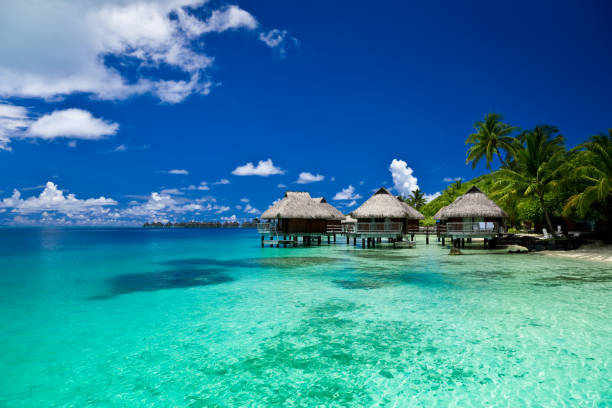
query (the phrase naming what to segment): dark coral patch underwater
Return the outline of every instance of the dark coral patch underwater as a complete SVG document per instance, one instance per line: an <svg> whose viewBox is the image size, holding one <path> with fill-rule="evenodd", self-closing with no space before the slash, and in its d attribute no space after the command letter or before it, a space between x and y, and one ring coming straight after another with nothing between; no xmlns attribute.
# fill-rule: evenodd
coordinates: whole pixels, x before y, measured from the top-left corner
<svg viewBox="0 0 612 408"><path fill-rule="evenodd" d="M133 273L121 274L113 277L108 280L108 293L106 294L92 297L91 299L99 300L106 299L121 295L137 292L147 292L171 289L180 289L221 284L231 282L236 280L219 269L189 268L176 268L157 272Z"/></svg>

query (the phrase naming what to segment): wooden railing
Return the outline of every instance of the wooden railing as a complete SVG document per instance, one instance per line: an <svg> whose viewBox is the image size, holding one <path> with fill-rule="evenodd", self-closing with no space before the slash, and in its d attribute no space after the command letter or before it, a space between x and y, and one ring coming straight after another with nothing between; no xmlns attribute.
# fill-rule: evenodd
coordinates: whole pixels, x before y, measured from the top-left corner
<svg viewBox="0 0 612 408"><path fill-rule="evenodd" d="M499 222L450 222L446 224L446 229L448 234L453 234L453 233L466 235L475 234L473 235L482 234L495 234L500 232L499 226Z"/></svg>
<svg viewBox="0 0 612 408"><path fill-rule="evenodd" d="M275 224L267 223L258 223L257 225L256 223L257 231L260 234L275 234L276 232L276 226Z"/></svg>
<svg viewBox="0 0 612 408"><path fill-rule="evenodd" d="M326 229L326 233L329 234L341 234L346 232L347 231L343 228L346 226L342 225L327 225Z"/></svg>
<svg viewBox="0 0 612 408"><path fill-rule="evenodd" d="M383 222L376 222L366 223L360 222L356 224L356 233L361 233L384 234L401 234L403 224L396 222L387 223Z"/></svg>

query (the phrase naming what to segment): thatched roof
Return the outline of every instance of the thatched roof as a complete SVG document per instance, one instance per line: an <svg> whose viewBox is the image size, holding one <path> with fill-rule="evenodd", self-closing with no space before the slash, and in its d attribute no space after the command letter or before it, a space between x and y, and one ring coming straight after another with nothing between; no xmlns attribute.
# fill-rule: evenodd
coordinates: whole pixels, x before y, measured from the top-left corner
<svg viewBox="0 0 612 408"><path fill-rule="evenodd" d="M336 220L340 220L344 218L343 214L335 208L326 202L324 198L313 199L308 192L302 192L286 191L284 198L274 204L261 215L261 219L313 219Z"/></svg>
<svg viewBox="0 0 612 408"><path fill-rule="evenodd" d="M424 219L423 215L415 209L391 194L388 190L382 187L371 197L358 208L349 214L354 218L395 218Z"/></svg>
<svg viewBox="0 0 612 408"><path fill-rule="evenodd" d="M333 220L341 220L344 218L344 214L337 209L326 201L324 197L316 197L311 199L314 201L325 208L334 216Z"/></svg>
<svg viewBox="0 0 612 408"><path fill-rule="evenodd" d="M507 218L507 213L491 200L477 187L473 186L465 193L457 198L449 205L440 209L434 216L435 219L441 219L471 217L482 217L503 218Z"/></svg>

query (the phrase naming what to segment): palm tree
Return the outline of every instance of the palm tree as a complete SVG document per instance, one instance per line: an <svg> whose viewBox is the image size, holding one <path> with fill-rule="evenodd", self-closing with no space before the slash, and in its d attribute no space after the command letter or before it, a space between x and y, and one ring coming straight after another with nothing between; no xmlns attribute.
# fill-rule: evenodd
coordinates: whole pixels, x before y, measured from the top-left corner
<svg viewBox="0 0 612 408"><path fill-rule="evenodd" d="M418 210L427 204L427 202L424 196L426 195L418 188L417 189L412 191L412 195L406 199L407 204L408 203Z"/></svg>
<svg viewBox="0 0 612 408"><path fill-rule="evenodd" d="M465 143L471 145L467 153L466 165L471 162L474 169L483 156L486 160L486 168L490 169L494 154L496 154L502 166L507 168L507 163L502 157L501 150L505 150L508 155L512 155L516 145L516 139L509 135L520 129L502 122L503 118L502 115L495 113L490 113L485 116L484 122L477 121L474 125L476 132L471 134L468 138Z"/></svg>
<svg viewBox="0 0 612 408"><path fill-rule="evenodd" d="M575 181L587 186L582 192L574 195L570 198L564 208L564 213L567 214L573 209L577 209L580 214L584 215L589 209L593 203L598 201L602 202L612 195L612 129L609 129L609 135L602 134L591 137L589 141L584 143L577 148L582 149L577 153L572 174Z"/></svg>
<svg viewBox="0 0 612 408"><path fill-rule="evenodd" d="M498 180L495 185L500 188L497 195L501 201L509 202L514 198L520 196L528 197L532 196L537 198L545 217L546 223L549 229L553 230L549 212L545 205L544 196L555 187L559 177L559 169L565 154L564 137L558 134L558 129L550 126L539 126L530 132L524 132L521 137L523 143L514 148L514 164L512 169L508 168L501 169L497 172Z"/></svg>

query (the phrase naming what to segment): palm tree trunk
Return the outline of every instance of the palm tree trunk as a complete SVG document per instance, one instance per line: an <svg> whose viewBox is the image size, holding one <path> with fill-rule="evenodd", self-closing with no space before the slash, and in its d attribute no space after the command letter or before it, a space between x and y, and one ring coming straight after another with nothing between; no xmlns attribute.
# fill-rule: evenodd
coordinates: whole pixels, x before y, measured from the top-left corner
<svg viewBox="0 0 612 408"><path fill-rule="evenodd" d="M547 225L549 229L549 233L553 233L553 229L550 217L548 212L546 209L544 202L543 196L539 196L539 200L541 205L541 207L544 213Z"/></svg>
<svg viewBox="0 0 612 408"><path fill-rule="evenodd" d="M505 161L503 160L501 155L498 148L497 150L496 148L496 152L499 159L503 167L507 167L507 165Z"/></svg>

